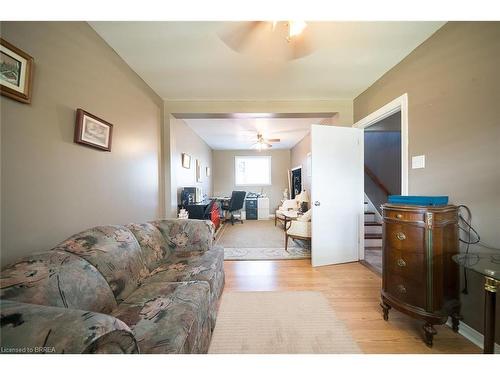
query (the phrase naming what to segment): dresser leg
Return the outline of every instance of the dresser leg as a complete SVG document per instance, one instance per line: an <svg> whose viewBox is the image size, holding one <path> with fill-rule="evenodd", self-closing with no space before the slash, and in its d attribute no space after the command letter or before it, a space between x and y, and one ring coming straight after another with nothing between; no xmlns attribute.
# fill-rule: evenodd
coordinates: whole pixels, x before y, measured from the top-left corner
<svg viewBox="0 0 500 375"><path fill-rule="evenodd" d="M459 329L459 324L462 317L458 312L456 312L451 315L452 323L452 330L456 333L458 333Z"/></svg>
<svg viewBox="0 0 500 375"><path fill-rule="evenodd" d="M387 305L386 303L382 301L380 304L383 310L383 319L386 321L388 321L389 310L391 309L391 306Z"/></svg>
<svg viewBox="0 0 500 375"><path fill-rule="evenodd" d="M432 347L433 343L433 339L434 335L438 332L434 329L433 325L429 323L425 323L423 327L424 332L425 336L425 342L427 346Z"/></svg>

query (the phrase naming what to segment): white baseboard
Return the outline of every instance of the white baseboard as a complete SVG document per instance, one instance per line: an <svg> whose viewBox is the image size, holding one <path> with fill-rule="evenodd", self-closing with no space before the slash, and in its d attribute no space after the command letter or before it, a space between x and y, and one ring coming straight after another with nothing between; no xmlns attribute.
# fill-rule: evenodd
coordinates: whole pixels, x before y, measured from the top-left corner
<svg viewBox="0 0 500 375"><path fill-rule="evenodd" d="M482 349L484 348L483 344L484 340L484 336L480 333L471 327L466 324L462 321L460 321L459 328L459 333L474 344ZM494 349L495 354L500 354L500 345L496 343ZM446 324L450 327L452 326L451 318L449 318Z"/></svg>

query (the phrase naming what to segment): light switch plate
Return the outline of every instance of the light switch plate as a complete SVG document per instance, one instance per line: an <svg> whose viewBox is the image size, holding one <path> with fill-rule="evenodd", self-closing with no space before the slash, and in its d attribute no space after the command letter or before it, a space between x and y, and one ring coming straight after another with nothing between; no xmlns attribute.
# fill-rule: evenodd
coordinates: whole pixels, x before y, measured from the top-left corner
<svg viewBox="0 0 500 375"><path fill-rule="evenodd" d="M425 168L425 155L419 155L417 156L413 156L412 159L412 169L416 169Z"/></svg>

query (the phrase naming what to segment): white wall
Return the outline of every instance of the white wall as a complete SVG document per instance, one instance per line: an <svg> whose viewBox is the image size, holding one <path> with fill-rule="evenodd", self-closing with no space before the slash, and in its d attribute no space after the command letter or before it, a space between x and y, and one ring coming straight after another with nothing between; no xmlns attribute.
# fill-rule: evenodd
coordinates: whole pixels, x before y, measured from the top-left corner
<svg viewBox="0 0 500 375"><path fill-rule="evenodd" d="M212 178L213 174L212 162L212 150L184 121L172 117L170 121L171 160L172 200L171 204L175 208L180 201L180 195L181 191L184 186L198 186L202 188L203 193L210 197L212 194ZM182 168L182 153L188 153L191 157L191 169ZM201 182L196 182L196 159L201 160ZM212 170L210 177L206 176L206 166Z"/></svg>

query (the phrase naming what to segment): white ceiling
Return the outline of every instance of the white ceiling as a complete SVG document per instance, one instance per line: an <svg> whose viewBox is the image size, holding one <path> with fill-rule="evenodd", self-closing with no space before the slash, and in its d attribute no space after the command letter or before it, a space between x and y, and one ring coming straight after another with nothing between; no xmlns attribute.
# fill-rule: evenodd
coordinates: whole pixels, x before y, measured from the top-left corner
<svg viewBox="0 0 500 375"><path fill-rule="evenodd" d="M319 118L247 118L245 119L184 119L188 126L194 130L212 149L219 150L250 150L257 139L257 133L263 134L264 138L280 138L280 143L273 143L272 149L289 149L296 145L303 137L309 133L311 124L317 124L323 121Z"/></svg>
<svg viewBox="0 0 500 375"><path fill-rule="evenodd" d="M272 60L272 56L267 55L238 53L230 49L217 35L235 24L226 22L89 22L96 31L158 95L165 99L176 100L302 100L353 99L377 80L444 24L444 22L308 22L307 30L316 47L313 53L302 58L286 62Z"/></svg>

